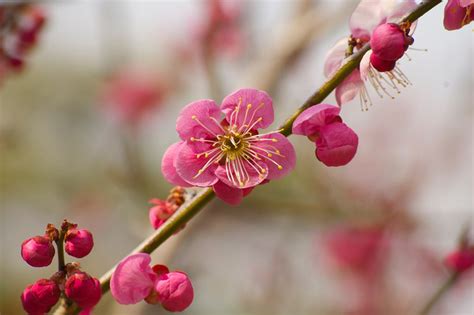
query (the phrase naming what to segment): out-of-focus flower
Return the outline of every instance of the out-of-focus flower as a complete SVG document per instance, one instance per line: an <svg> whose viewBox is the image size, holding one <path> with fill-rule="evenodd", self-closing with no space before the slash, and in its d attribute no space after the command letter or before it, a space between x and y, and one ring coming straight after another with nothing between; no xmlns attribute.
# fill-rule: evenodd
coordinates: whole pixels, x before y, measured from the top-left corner
<svg viewBox="0 0 474 315"><path fill-rule="evenodd" d="M67 297L75 302L80 307L86 309L92 308L94 306L98 303L101 297L101 290L100 283L97 279L92 277L84 272L73 272L68 278L65 284L65 293Z"/></svg>
<svg viewBox="0 0 474 315"><path fill-rule="evenodd" d="M192 302L194 295L193 287L187 275L179 271L170 272L166 266L160 265L156 265L152 268L150 267L151 259L150 255L142 253L138 253L127 257L119 263L111 279L111 293L118 303L123 304L135 304L143 300L151 304L161 303L164 308L172 312L182 311L188 307Z"/></svg>
<svg viewBox="0 0 474 315"><path fill-rule="evenodd" d="M44 267L50 265L53 259L55 254L55 250L51 240L45 236L35 236L24 241L21 246L21 255L24 260L30 265L34 267Z"/></svg>
<svg viewBox="0 0 474 315"><path fill-rule="evenodd" d="M166 88L152 76L146 73L132 70L124 70L116 74L106 83L102 92L102 102L112 114L116 116L121 121L128 124L135 125L144 119L143 118L153 110L161 105L166 95Z"/></svg>
<svg viewBox="0 0 474 315"><path fill-rule="evenodd" d="M339 40L326 56L324 70L325 77L330 77L343 65L346 58L351 55L354 50L358 50L367 43L371 41L372 32L380 25L387 23L395 22L408 12L416 7L416 2L413 0L400 1L394 0L362 0L351 16L350 23L351 37ZM377 93L381 97L385 94L391 97L382 84L380 80L371 80L378 78L378 74L374 73L370 68L370 53L367 53L360 65L359 69L354 70L335 90L337 103L341 105L350 101L359 94L362 107L365 111L368 109L367 105L371 103L364 81L368 79L373 86ZM392 81L404 86L409 84L409 82L401 71L395 68L390 74ZM390 84L390 86L398 91L397 87Z"/></svg>
<svg viewBox="0 0 474 315"><path fill-rule="evenodd" d="M162 165L162 171L166 179L174 185L188 186L213 187L218 197L231 204L238 204L251 189L265 181L280 178L292 170L295 164L295 152L293 146L284 136L277 132L258 134L258 129L266 128L273 122L274 116L272 101L266 92L253 89L241 89L226 97L219 108L213 100L201 100L188 104L181 112L177 121L177 131L180 137L181 141L169 147L163 158ZM225 117L221 118L221 111Z"/></svg>
<svg viewBox="0 0 474 315"><path fill-rule="evenodd" d="M21 301L24 309L28 314L32 314L34 315L47 313L58 301L60 296L60 290L58 286L54 281L47 279L40 279L33 284L26 287L21 296Z"/></svg>
<svg viewBox="0 0 474 315"><path fill-rule="evenodd" d="M451 253L446 257L444 262L446 266L454 271L459 272L463 272L473 267L474 265L474 246L470 246L472 247L462 248L457 250Z"/></svg>
<svg viewBox="0 0 474 315"><path fill-rule="evenodd" d="M474 20L474 0L448 0L444 12L444 26L446 30L456 30L461 28L469 23Z"/></svg>
<svg viewBox="0 0 474 315"><path fill-rule="evenodd" d="M350 162L355 155L358 145L358 137L352 129L342 122L342 118L339 115L340 111L339 107L327 104L318 104L307 109L299 115L293 124L293 133L306 136L312 141L316 142L316 149L315 153L317 158L327 166L341 166Z"/></svg>
<svg viewBox="0 0 474 315"><path fill-rule="evenodd" d="M154 229L159 228L163 223L167 221L170 216L176 211L177 207L167 201L154 198L149 201L153 205L150 209L149 214L149 218L150 222Z"/></svg>
<svg viewBox="0 0 474 315"><path fill-rule="evenodd" d="M65 239L65 251L70 255L77 258L82 258L90 253L94 245L92 233L85 229L72 229L67 232Z"/></svg>

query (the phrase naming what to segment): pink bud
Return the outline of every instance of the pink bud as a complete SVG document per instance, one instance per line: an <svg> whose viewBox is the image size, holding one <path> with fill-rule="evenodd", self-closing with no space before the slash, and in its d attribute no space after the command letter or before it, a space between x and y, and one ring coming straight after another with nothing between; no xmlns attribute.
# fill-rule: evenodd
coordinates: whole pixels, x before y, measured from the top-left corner
<svg viewBox="0 0 474 315"><path fill-rule="evenodd" d="M378 71L380 72L384 72L393 70L396 64L396 61L386 60L384 60L380 58L375 54L371 53L370 58L370 62L373 67Z"/></svg>
<svg viewBox="0 0 474 315"><path fill-rule="evenodd" d="M36 236L26 240L22 243L21 250L21 255L24 260L30 265L34 267L44 267L50 265L54 257L55 250L50 239L44 236Z"/></svg>
<svg viewBox="0 0 474 315"><path fill-rule="evenodd" d="M166 222L169 217L175 212L175 208L169 203L163 200L157 199L153 199L149 201L154 205L150 210L149 213L149 218L150 222L154 229L156 229L161 226L164 222Z"/></svg>
<svg viewBox="0 0 474 315"><path fill-rule="evenodd" d="M465 271L474 266L474 247L470 247L472 248L467 248L455 251L449 254L445 259L445 265L449 268L457 272L461 272Z"/></svg>
<svg viewBox="0 0 474 315"><path fill-rule="evenodd" d="M58 302L60 295L60 290L58 286L54 281L47 279L40 279L33 284L26 287L21 296L21 300L24 310L29 314L41 314L46 313Z"/></svg>
<svg viewBox="0 0 474 315"><path fill-rule="evenodd" d="M90 253L94 245L93 238L92 234L88 230L84 229L73 229L68 231L65 240L65 251L70 255L77 258L82 258Z"/></svg>
<svg viewBox="0 0 474 315"><path fill-rule="evenodd" d="M341 166L350 162L356 153L358 145L358 136L353 130L343 123L336 122L325 126L320 130L319 136L316 140L316 157L327 166Z"/></svg>
<svg viewBox="0 0 474 315"><path fill-rule="evenodd" d="M159 301L165 309L171 312L179 312L185 310L192 303L194 296L193 288L191 282L186 274L181 272L169 272L171 273L161 274L155 284L155 289L157 293Z"/></svg>
<svg viewBox="0 0 474 315"><path fill-rule="evenodd" d="M408 46L408 42L404 33L398 25L393 23L386 23L379 26L374 30L372 34L370 43L373 53L377 55L381 59L386 60L390 60L394 61L402 57L405 51Z"/></svg>
<svg viewBox="0 0 474 315"><path fill-rule="evenodd" d="M77 272L69 276L65 284L65 292L66 296L78 304L79 307L84 308L90 308L98 303L101 297L101 290L100 283L97 279L92 277L84 272Z"/></svg>

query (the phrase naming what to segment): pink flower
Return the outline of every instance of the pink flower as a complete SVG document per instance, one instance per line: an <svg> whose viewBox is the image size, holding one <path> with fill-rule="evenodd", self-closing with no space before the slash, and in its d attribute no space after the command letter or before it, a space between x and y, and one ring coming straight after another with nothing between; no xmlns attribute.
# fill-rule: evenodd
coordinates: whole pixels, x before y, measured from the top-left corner
<svg viewBox="0 0 474 315"><path fill-rule="evenodd" d="M145 299L148 303L152 304L161 303L166 310L173 311L182 311L188 307L192 302L194 294L192 285L187 275L181 272L170 272L166 266L160 265L155 265L152 269L150 266L151 258L149 254L139 253L127 257L119 263L112 277L110 286L112 295L119 304L135 304Z"/></svg>
<svg viewBox="0 0 474 315"><path fill-rule="evenodd" d="M125 70L114 75L111 80L107 82L102 92L102 101L120 121L134 125L138 123L164 100L165 92L165 88L154 79L151 75L137 71Z"/></svg>
<svg viewBox="0 0 474 315"><path fill-rule="evenodd" d="M88 230L84 229L72 229L67 232L65 239L65 251L70 255L77 258L82 258L90 253L94 245L93 238L92 234Z"/></svg>
<svg viewBox="0 0 474 315"><path fill-rule="evenodd" d="M324 73L326 77L332 76L344 63L349 54L349 42L355 50L359 49L371 40L372 32L381 24L395 22L408 12L412 10L416 7L416 2L412 0L399 1L395 0L362 0L353 13L350 19L350 23L351 37L339 40L326 56L324 68ZM360 68L353 71L335 90L336 99L339 106L353 100L359 93L363 109L367 109L367 104L371 102L363 81L374 75L370 72L370 54L366 54L366 62L361 62ZM384 88L378 86L374 86L379 97ZM401 75L395 73L396 77L400 80ZM405 82L405 78L401 78L400 82Z"/></svg>
<svg viewBox="0 0 474 315"><path fill-rule="evenodd" d="M28 314L35 315L47 313L58 301L60 296L60 290L58 286L54 281L47 279L40 279L33 284L26 287L21 296L21 301L24 309Z"/></svg>
<svg viewBox="0 0 474 315"><path fill-rule="evenodd" d="M47 237L43 236L35 236L24 241L21 246L21 255L24 260L30 265L34 267L44 267L50 265L53 259L55 254L55 250L51 240Z"/></svg>
<svg viewBox="0 0 474 315"><path fill-rule="evenodd" d="M149 202L155 206L150 208L149 214L149 218L150 222L154 229L158 229L162 224L166 222L171 215L176 211L176 206L166 201L158 199L151 199Z"/></svg>
<svg viewBox="0 0 474 315"><path fill-rule="evenodd" d="M358 145L358 137L355 132L342 122L342 118L339 115L341 108L326 104L318 104L307 109L297 118L293 124L293 133L307 136L311 141L315 141L316 145L316 149L315 153L317 158L327 166L341 166L350 162L355 155Z"/></svg>
<svg viewBox="0 0 474 315"><path fill-rule="evenodd" d="M375 54L374 53L370 53L370 63L377 71L382 72L391 71L395 68L396 62L396 61L389 60L385 60L380 58Z"/></svg>
<svg viewBox="0 0 474 315"><path fill-rule="evenodd" d="M76 272L69 276L65 284L65 293L67 297L75 302L80 307L86 309L90 308L96 305L99 301L101 297L101 290L100 283L97 279L92 277L84 272Z"/></svg>
<svg viewBox="0 0 474 315"><path fill-rule="evenodd" d="M398 24L392 23L385 23L380 25L373 31L370 42L372 53L376 55L380 59L393 61L397 60L403 56L409 44L413 42L412 38L407 36Z"/></svg>
<svg viewBox="0 0 474 315"><path fill-rule="evenodd" d="M461 28L469 23L474 20L474 0L448 0L447 4L444 11L444 26L446 30L456 30Z"/></svg>
<svg viewBox="0 0 474 315"><path fill-rule="evenodd" d="M292 170L295 164L295 152L292 145L284 136L277 132L259 134L258 129L267 127L273 122L274 116L271 98L265 92L253 89L241 89L226 97L219 108L213 100L201 100L188 104L181 112L177 120L177 129L181 141L173 145L165 152L162 163L162 171L166 179L174 185L207 187L212 186L218 197L231 204L236 204L257 185L265 181L280 178Z"/></svg>
<svg viewBox="0 0 474 315"><path fill-rule="evenodd" d="M373 272L378 262L380 253L387 245L384 239L384 230L379 227L361 227L343 226L328 233L325 238L325 249L332 259L339 267L351 269L358 272Z"/></svg>
<svg viewBox="0 0 474 315"><path fill-rule="evenodd" d="M473 267L474 265L474 247L469 247L462 249L458 250L451 253L445 258L445 265L449 268L457 272L463 272Z"/></svg>

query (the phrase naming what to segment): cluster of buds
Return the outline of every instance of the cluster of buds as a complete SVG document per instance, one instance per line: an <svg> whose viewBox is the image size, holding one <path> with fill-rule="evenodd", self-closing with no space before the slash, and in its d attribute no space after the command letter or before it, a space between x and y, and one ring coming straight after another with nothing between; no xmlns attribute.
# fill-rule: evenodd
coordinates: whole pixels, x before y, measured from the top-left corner
<svg viewBox="0 0 474 315"><path fill-rule="evenodd" d="M4 6L0 7L0 83L8 73L20 71L23 67L25 58L28 52L36 45L39 32L43 28L46 17L44 12L39 6L28 4L21 4L17 5Z"/></svg>
<svg viewBox="0 0 474 315"><path fill-rule="evenodd" d="M153 205L149 211L149 219L151 224L154 229L157 229L168 220L185 201L185 189L179 186L176 186L171 190L169 195L166 200L157 199L155 198L148 201Z"/></svg>
<svg viewBox="0 0 474 315"><path fill-rule="evenodd" d="M48 279L39 279L33 284L27 286L21 295L21 299L24 310L30 314L43 314L48 312L59 300L62 291L67 298L74 302L82 309L90 309L97 304L101 297L101 293L100 282L85 272L81 271L78 263L74 262L65 264L64 260L63 249L71 256L78 258L82 258L90 253L93 247L93 236L88 230L82 229L78 229L76 225L64 220L59 231L52 223L47 225L45 234L41 236L36 236L28 239L23 242L21 248L21 256L28 264L34 267L44 267L50 265L55 255L56 251L53 245L55 242L58 252L59 270Z"/></svg>

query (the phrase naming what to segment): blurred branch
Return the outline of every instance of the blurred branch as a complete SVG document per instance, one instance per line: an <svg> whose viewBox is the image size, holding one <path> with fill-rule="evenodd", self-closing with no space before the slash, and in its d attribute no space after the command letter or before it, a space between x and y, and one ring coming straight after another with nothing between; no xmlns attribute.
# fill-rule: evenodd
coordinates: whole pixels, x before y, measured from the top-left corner
<svg viewBox="0 0 474 315"><path fill-rule="evenodd" d="M460 273L458 272L452 272L450 275L442 285L427 302L420 312L420 315L428 315L436 304L444 295L456 282L459 277Z"/></svg>
<svg viewBox="0 0 474 315"><path fill-rule="evenodd" d="M201 188L199 193L187 203L182 206L176 213L150 236L134 249L130 254L139 253L151 253L163 243L201 210L206 204L212 200L215 195L212 188ZM355 69L357 68L364 54L370 49L370 45L368 43L353 55L346 60L348 61L312 95L303 104L294 114L287 119L280 129L282 134L286 136L290 136L293 122L305 109L318 104L322 101ZM422 2L418 7L405 17L400 20L399 23L408 22L413 22L426 13L435 6L441 2L441 0L431 0ZM104 294L110 290L110 282L115 266L100 278L102 291ZM54 314L72 314L78 312L77 306L73 306L67 309L60 307Z"/></svg>

